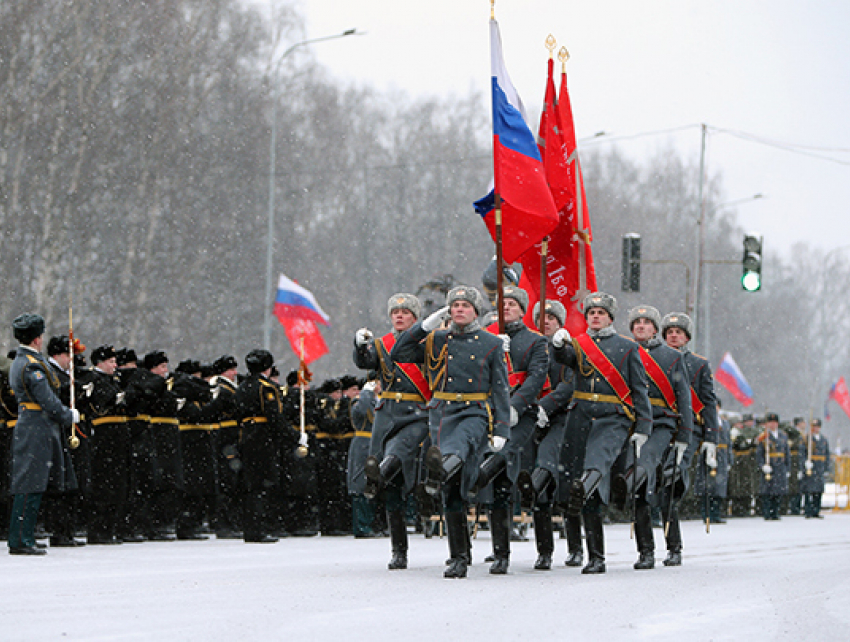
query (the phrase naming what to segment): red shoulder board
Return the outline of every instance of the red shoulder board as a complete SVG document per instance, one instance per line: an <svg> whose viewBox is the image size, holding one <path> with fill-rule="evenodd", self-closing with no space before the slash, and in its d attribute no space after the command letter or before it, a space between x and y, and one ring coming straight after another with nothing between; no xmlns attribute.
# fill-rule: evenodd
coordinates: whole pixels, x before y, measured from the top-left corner
<svg viewBox="0 0 850 642"><path fill-rule="evenodd" d="M426 401L430 401L432 394L421 367L413 363L396 363L395 365L404 373ZM388 355L396 341L395 337L392 333L388 333L381 338L380 343Z"/></svg>

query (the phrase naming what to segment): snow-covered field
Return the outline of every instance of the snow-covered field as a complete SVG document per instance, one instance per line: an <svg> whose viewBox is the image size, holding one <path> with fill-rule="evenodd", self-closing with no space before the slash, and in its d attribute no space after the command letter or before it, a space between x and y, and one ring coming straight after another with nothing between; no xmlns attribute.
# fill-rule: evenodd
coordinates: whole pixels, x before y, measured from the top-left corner
<svg viewBox="0 0 850 642"><path fill-rule="evenodd" d="M474 562L467 580L442 579L447 541L411 535L410 570L388 572L389 541L336 538L286 539L272 545L222 541L128 544L120 546L53 549L43 558L1 556L0 563L0 636L1 640L437 640L578 640L641 639L711 640L850 640L850 513L826 514L824 521L785 516L779 523L743 518L713 527L709 536L700 522L683 523L684 565L679 568L663 568L663 538L656 528L658 566L653 571L633 571L635 552L627 524L606 527L608 573L600 576L582 576L578 570L564 567L565 541L557 540L556 566L550 573L531 570L536 554L533 542L514 543L510 575L490 576L483 559L490 549L489 535L482 532L474 542Z"/></svg>

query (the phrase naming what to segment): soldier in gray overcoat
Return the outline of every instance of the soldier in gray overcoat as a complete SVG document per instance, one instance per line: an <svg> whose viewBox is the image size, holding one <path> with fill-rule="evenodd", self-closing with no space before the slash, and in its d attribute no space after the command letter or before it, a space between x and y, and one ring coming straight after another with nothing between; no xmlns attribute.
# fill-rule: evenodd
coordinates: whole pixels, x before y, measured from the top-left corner
<svg viewBox="0 0 850 642"><path fill-rule="evenodd" d="M381 387L377 372L371 371L369 380L364 383L356 398L352 400L350 407L350 419L355 432L349 444L346 483L352 506L352 530L355 538L365 538L378 536L373 527L375 519L376 501L375 497L367 497L364 493L366 487L365 462L369 454L375 411Z"/></svg>
<svg viewBox="0 0 850 642"><path fill-rule="evenodd" d="M698 465L696 469L694 488L694 496L701 497L700 502L703 519L709 518L711 523L721 524L725 523L727 492L732 453L731 444L731 429L728 420L721 417L718 412L718 422L717 465L713 472L706 477L705 472L711 472ZM705 501L704 496L708 493L708 512L706 515ZM718 409L721 402L718 398Z"/></svg>
<svg viewBox="0 0 850 642"><path fill-rule="evenodd" d="M369 452L364 470L366 476L364 494L372 499L383 489L390 532L392 558L388 565L390 570L407 569L408 542L406 524L406 498L417 482L418 460L421 445L428 435L428 415L427 404L431 393L421 365L409 363L396 363L390 354L399 336L417 321L421 313L421 304L416 296L406 293L396 293L388 299L387 310L392 327L392 331L377 339L367 328L360 328L355 335L354 363L359 368L380 372L382 388L376 407Z"/></svg>
<svg viewBox="0 0 850 642"><path fill-rule="evenodd" d="M448 306L439 310L401 334L390 355L395 363L423 363L433 397L428 405L431 446L425 454L424 463L428 471L425 491L433 495L442 492L451 558L444 576L450 578L466 577L470 556L466 517L467 495L472 484L477 480L479 469L490 435L497 451L510 436L510 405L507 368L503 340L484 330L477 321L483 307L483 298L476 288L457 285L447 296ZM439 329L447 319L450 323L446 329Z"/></svg>
<svg viewBox="0 0 850 642"><path fill-rule="evenodd" d="M12 433L10 492L13 496L8 543L10 555L43 555L46 551L36 545L34 534L39 508L43 494L48 490L66 492L76 488L76 481L69 453L65 446L71 425L80 421L79 413L64 406L58 397L60 381L52 372L41 352L45 327L43 318L36 314L21 314L13 322L14 337L21 343L10 370L9 382L17 400L19 417Z"/></svg>
<svg viewBox="0 0 850 642"><path fill-rule="evenodd" d="M830 452L828 439L820 433L821 427L821 419L813 419L811 426L811 436L803 442L800 454L800 465L801 471L800 488L804 495L805 517L820 519L821 499L825 484L825 476L830 466ZM809 444L811 444L811 454L809 454Z"/></svg>
<svg viewBox="0 0 850 642"><path fill-rule="evenodd" d="M617 307L615 298L607 293L597 292L587 296L582 304L588 327L587 333L568 343L571 335L564 329L558 330L552 338L556 360L572 368L575 374L575 389L569 408L568 439L574 439L577 453L584 444L582 477L573 481L568 511L574 515L581 514L584 521L589 557L588 563L582 570L583 574L605 573L604 537L601 508L608 503L610 492L610 471L628 439L638 448L647 441L652 429L652 413L648 395L648 383L636 342L617 333L613 326Z"/></svg>
<svg viewBox="0 0 850 642"><path fill-rule="evenodd" d="M790 451L787 437L784 432L779 430L779 416L773 412L767 412L765 416L765 430L756 438L756 462L762 474L759 492L761 496L764 520L775 521L780 520L779 511L782 496L786 495L788 488L788 470L790 458Z"/></svg>

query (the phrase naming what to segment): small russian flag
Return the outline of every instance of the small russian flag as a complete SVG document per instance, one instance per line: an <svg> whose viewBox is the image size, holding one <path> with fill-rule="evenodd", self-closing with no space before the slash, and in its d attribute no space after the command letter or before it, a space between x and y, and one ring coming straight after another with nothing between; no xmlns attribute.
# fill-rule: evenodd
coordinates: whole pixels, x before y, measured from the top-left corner
<svg viewBox="0 0 850 642"><path fill-rule="evenodd" d="M320 307L312 293L285 276L281 273L274 307L274 313L280 320L287 319L299 319L308 320L329 326L329 317Z"/></svg>
<svg viewBox="0 0 850 642"><path fill-rule="evenodd" d="M752 389L744 377L739 367L731 356L729 352L725 352L716 375L717 381L722 385L745 407L750 406L753 402L753 393Z"/></svg>

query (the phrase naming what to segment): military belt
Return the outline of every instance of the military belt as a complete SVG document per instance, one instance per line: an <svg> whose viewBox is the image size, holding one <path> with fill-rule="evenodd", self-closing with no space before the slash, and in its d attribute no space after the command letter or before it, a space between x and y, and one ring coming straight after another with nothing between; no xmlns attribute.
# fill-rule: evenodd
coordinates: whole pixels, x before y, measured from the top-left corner
<svg viewBox="0 0 850 642"><path fill-rule="evenodd" d="M371 436L371 432L365 431L356 431L355 434L356 437L366 437L370 438Z"/></svg>
<svg viewBox="0 0 850 642"><path fill-rule="evenodd" d="M97 426L105 424L114 424L127 423L128 419L126 416L106 416L97 418L91 420L91 424L94 426Z"/></svg>
<svg viewBox="0 0 850 642"><path fill-rule="evenodd" d="M222 428L226 428L235 427L239 424L234 420L227 420L229 421L220 422L219 426Z"/></svg>
<svg viewBox="0 0 850 642"><path fill-rule="evenodd" d="M414 393L390 392L382 392L379 396L380 399L385 400L390 400L398 402L405 401L411 401L421 403L425 401L421 395Z"/></svg>
<svg viewBox="0 0 850 642"><path fill-rule="evenodd" d="M650 397L650 405L660 407L667 409L669 408L667 402L662 398L658 398Z"/></svg>
<svg viewBox="0 0 850 642"><path fill-rule="evenodd" d="M255 417L251 417L243 419L243 423L268 423L268 418L261 416L257 416Z"/></svg>
<svg viewBox="0 0 850 642"><path fill-rule="evenodd" d="M40 405L35 403L29 402L19 402L19 413L22 410L40 411L42 409Z"/></svg>
<svg viewBox="0 0 850 642"><path fill-rule="evenodd" d="M785 454L781 452L771 452L769 456L770 456L771 459L776 458L784 458Z"/></svg>
<svg viewBox="0 0 850 642"><path fill-rule="evenodd" d="M179 421L175 418L163 417L151 417L150 422L152 424L162 424L175 425L179 425Z"/></svg>
<svg viewBox="0 0 850 642"><path fill-rule="evenodd" d="M727 448L727 444L718 444L716 445L717 449L725 449Z"/></svg>
<svg viewBox="0 0 850 642"><path fill-rule="evenodd" d="M621 405L623 403L620 398L615 395L610 395L584 392L580 391L575 391L573 394L573 398L577 399L581 399L594 402L611 403Z"/></svg>
<svg viewBox="0 0 850 642"><path fill-rule="evenodd" d="M218 424L180 424L179 431L210 431L218 429Z"/></svg>
<svg viewBox="0 0 850 642"><path fill-rule="evenodd" d="M450 393L439 391L435 391L433 396L437 399L450 402L460 402L485 401L490 397L490 393Z"/></svg>
<svg viewBox="0 0 850 642"><path fill-rule="evenodd" d="M809 460L816 461L825 461L826 457L823 455L812 455Z"/></svg>
<svg viewBox="0 0 850 642"><path fill-rule="evenodd" d="M323 432L317 432L314 436L318 439L348 439L354 437L356 433L352 432L339 434L334 434Z"/></svg>
<svg viewBox="0 0 850 642"><path fill-rule="evenodd" d="M7 420L6 424L8 428L13 428L16 426L17 420L18 419L13 419L15 420Z"/></svg>
<svg viewBox="0 0 850 642"><path fill-rule="evenodd" d="M151 420L151 416L149 415L136 415L136 416L129 418L128 417L129 421L135 421L150 422Z"/></svg>

